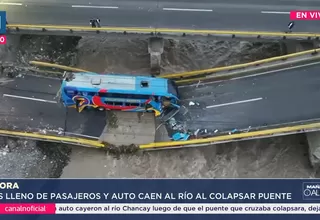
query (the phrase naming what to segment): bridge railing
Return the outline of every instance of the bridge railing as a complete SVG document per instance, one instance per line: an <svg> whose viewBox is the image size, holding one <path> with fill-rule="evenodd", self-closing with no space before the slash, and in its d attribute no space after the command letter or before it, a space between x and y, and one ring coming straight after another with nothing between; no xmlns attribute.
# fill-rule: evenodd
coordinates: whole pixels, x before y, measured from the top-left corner
<svg viewBox="0 0 320 220"><path fill-rule="evenodd" d="M316 131L320 130L320 122L313 123L307 122L306 124L294 125L290 126L288 125L281 127L269 129L248 131L242 131L241 133L220 135L203 139L198 139L183 141L177 141L161 142L145 144L139 146L140 149L168 149L172 148L193 147L206 146L208 145L224 143L254 139L270 137L275 136L281 136L285 135L302 133Z"/></svg>
<svg viewBox="0 0 320 220"><path fill-rule="evenodd" d="M298 32L294 33L278 32L249 31L220 30L211 30L199 29L195 30L191 29L162 28L158 28L152 27L148 28L136 27L108 27L94 28L87 26L61 25L44 25L22 24L10 24L6 26L9 33L24 33L30 31L34 31L40 33L45 33L50 34L50 32L56 32L54 33L63 32L66 34L74 35L86 33L97 34L111 34L113 33L125 35L134 34L144 34L150 36L179 36L183 37L194 36L215 37L232 38L253 38L261 40L262 39L273 39L282 40L289 39L312 40L318 40L320 36L320 33L308 33Z"/></svg>
<svg viewBox="0 0 320 220"><path fill-rule="evenodd" d="M204 76L210 74L216 74L222 72L229 72L235 70L241 70L246 69L250 67L261 67L262 65L269 64L273 62L281 61L280 65L284 62L287 62L298 57L307 55L306 59L304 60L311 60L318 57L319 60L320 56L318 54L320 51L320 49L311 49L313 50L309 50L301 52L294 53L286 55L269 58L251 62L246 63L227 66L221 67L217 67L208 69L191 71L185 72L175 73L171 73L160 76L159 77L172 79L176 80L180 83L186 82L191 80L186 80L189 78L199 77ZM222 75L216 76L216 79L224 78L230 78L230 75L224 73L224 75ZM294 61L298 61L300 60L296 60Z"/></svg>
<svg viewBox="0 0 320 220"><path fill-rule="evenodd" d="M71 137L55 135L49 135L33 132L24 132L5 130L0 130L0 136L16 137L29 139L40 140L51 142L61 143L77 145L81 146L90 147L101 148L106 146L102 143L96 140L89 139L85 138Z"/></svg>
<svg viewBox="0 0 320 220"><path fill-rule="evenodd" d="M301 133L316 131L320 131L320 122L305 122L306 124L301 123L297 125L288 125L281 127L269 129L248 131L239 131L242 133L228 134L222 134L207 138L203 139L196 139L184 141L173 141L152 143L148 143L136 146L137 149L144 150L150 150L171 149L175 148L196 147L232 142L236 141L240 141L253 139L270 137ZM104 148L108 149L109 146L114 151L114 146L95 140L84 138L70 137L54 135L48 135L44 134L23 132L4 130L0 130L0 136L4 136L15 137L38 140L52 142L69 144L88 147L100 148Z"/></svg>
<svg viewBox="0 0 320 220"><path fill-rule="evenodd" d="M91 72L83 69L62 65L51 63L36 61L31 61L29 62L31 65L47 67L53 68L60 69L67 71L82 72Z"/></svg>
<svg viewBox="0 0 320 220"><path fill-rule="evenodd" d="M251 62L240 64L228 66L211 68L202 70L198 70L185 72L173 73L165 74L158 77L162 78L166 78L175 80L178 84L191 83L189 82L210 80L212 81L225 79L229 79L233 77L238 76L242 74L248 74L252 71L257 71L269 66L268 65L272 64L273 69L275 67L279 68L284 65L287 65L288 63L309 62L320 59L320 49L314 49L301 52L294 53L286 55L269 58ZM49 67L68 71L81 72L90 72L90 71L73 67L50 63L37 61L30 61L29 64L33 65L45 67ZM244 71L242 73L238 71Z"/></svg>

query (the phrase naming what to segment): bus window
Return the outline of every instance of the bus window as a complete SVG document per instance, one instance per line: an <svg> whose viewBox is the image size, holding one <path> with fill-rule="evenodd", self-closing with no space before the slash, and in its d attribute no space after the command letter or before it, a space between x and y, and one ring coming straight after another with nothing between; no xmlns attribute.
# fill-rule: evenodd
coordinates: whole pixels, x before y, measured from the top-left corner
<svg viewBox="0 0 320 220"><path fill-rule="evenodd" d="M77 92L79 91L69 88L66 87L64 90L65 94L70 98L71 98L79 93Z"/></svg>
<svg viewBox="0 0 320 220"><path fill-rule="evenodd" d="M79 92L79 95L86 96L84 97L89 96L94 96L97 94L95 92L91 92L81 91L83 92Z"/></svg>
<svg viewBox="0 0 320 220"><path fill-rule="evenodd" d="M120 94L113 94L114 97L119 98L128 98L128 95L127 94L123 94L119 93Z"/></svg>
<svg viewBox="0 0 320 220"><path fill-rule="evenodd" d="M142 88L149 87L148 81L141 81L141 86Z"/></svg>
<svg viewBox="0 0 320 220"><path fill-rule="evenodd" d="M138 106L136 107L140 106L140 103L128 103L125 105L130 106Z"/></svg>
<svg viewBox="0 0 320 220"><path fill-rule="evenodd" d="M114 102L114 105L121 106L125 105L121 102Z"/></svg>
<svg viewBox="0 0 320 220"><path fill-rule="evenodd" d="M134 99L143 99L147 100L151 97L148 95L139 95L133 94L135 95L132 95Z"/></svg>
<svg viewBox="0 0 320 220"><path fill-rule="evenodd" d="M131 94L114 93L99 93L97 94L101 97L108 98L116 98L133 99L140 99L147 100L151 97L148 95Z"/></svg>
<svg viewBox="0 0 320 220"><path fill-rule="evenodd" d="M98 93L99 97L109 97L108 94L109 93Z"/></svg>
<svg viewBox="0 0 320 220"><path fill-rule="evenodd" d="M123 103L121 102L107 102L106 100L105 104L110 105L123 106Z"/></svg>

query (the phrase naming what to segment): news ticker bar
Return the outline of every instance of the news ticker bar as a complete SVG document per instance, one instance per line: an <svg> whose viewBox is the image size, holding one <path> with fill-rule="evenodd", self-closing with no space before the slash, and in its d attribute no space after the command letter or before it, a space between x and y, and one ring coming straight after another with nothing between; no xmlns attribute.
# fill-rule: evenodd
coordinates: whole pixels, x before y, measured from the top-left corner
<svg viewBox="0 0 320 220"><path fill-rule="evenodd" d="M310 204L238 204L193 204L189 203L173 204L141 204L137 203L119 204L96 204L92 203L86 204L77 204L73 203L69 204L34 204L24 203L17 204L0 204L0 214L10 214L14 215L21 214L320 214L320 203Z"/></svg>

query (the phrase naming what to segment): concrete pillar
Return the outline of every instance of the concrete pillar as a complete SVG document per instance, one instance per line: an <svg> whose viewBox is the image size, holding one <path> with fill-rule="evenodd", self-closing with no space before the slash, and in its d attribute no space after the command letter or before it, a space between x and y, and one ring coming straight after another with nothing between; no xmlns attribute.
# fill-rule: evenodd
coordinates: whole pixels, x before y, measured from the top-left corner
<svg viewBox="0 0 320 220"><path fill-rule="evenodd" d="M309 147L309 158L311 165L315 168L319 168L320 166L320 132L310 132L306 134L307 136L308 143Z"/></svg>
<svg viewBox="0 0 320 220"><path fill-rule="evenodd" d="M315 48L315 44L314 41L300 41L288 40L286 41L285 42L286 50L286 54L296 53L297 52L301 52L307 50L311 50Z"/></svg>
<svg viewBox="0 0 320 220"><path fill-rule="evenodd" d="M320 47L320 41L318 40L314 40L313 43L313 45L315 49L319 49Z"/></svg>
<svg viewBox="0 0 320 220"><path fill-rule="evenodd" d="M119 146L123 145L128 146L132 144L138 145L143 144L150 143L154 142L155 138L155 122L154 113L139 113L135 112L115 111L107 111L107 124L105 128L100 137L100 141L112 144L116 146Z"/></svg>
<svg viewBox="0 0 320 220"><path fill-rule="evenodd" d="M158 75L160 74L161 56L162 52L163 54L164 46L164 39L159 37L151 37L153 38L149 38L148 51L150 55L150 60L151 74L154 75Z"/></svg>

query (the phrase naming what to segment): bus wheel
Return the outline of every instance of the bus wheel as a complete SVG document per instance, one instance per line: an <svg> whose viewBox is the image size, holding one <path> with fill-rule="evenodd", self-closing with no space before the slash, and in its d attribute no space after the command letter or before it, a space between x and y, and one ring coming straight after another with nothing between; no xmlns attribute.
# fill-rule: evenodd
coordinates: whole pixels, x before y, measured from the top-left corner
<svg viewBox="0 0 320 220"><path fill-rule="evenodd" d="M98 110L101 111L105 111L105 108L101 107L99 107Z"/></svg>

